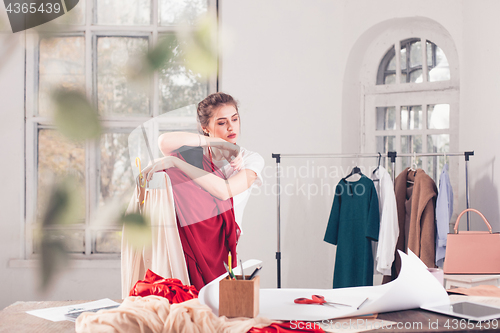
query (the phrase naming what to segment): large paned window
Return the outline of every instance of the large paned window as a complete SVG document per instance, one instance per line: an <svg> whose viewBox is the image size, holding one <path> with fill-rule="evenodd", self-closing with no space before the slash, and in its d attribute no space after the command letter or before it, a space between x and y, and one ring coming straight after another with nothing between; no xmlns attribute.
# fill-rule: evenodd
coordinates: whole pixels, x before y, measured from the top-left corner
<svg viewBox="0 0 500 333"><path fill-rule="evenodd" d="M130 151L145 151L144 142L137 141L138 147L131 147L130 133L140 125L163 115L160 125L145 127L152 144L161 132L167 130L195 130L195 108L186 107L197 103L216 89L216 77L205 78L187 67L182 45L185 41L176 32L180 29L195 30L199 15L216 15L215 0L81 0L76 7L45 31L41 29L39 34L27 33L26 52L26 184L26 258L30 258L40 250L34 235L48 198L49 188L53 180L68 174L76 176L79 192L79 220L72 224L56 227L50 231L56 237L64 237L69 251L77 257L90 258L115 258L120 254L121 226L93 223L98 211L110 200L130 191L134 184ZM97 141L73 142L64 137L55 129L52 119L54 104L51 98L52 91L59 88L78 90L85 94L98 111L105 130ZM138 64L140 59L165 38L170 57L163 66L150 75L132 82L128 70ZM152 146L153 157L159 157L160 151Z"/></svg>
<svg viewBox="0 0 500 333"><path fill-rule="evenodd" d="M365 113L366 117L365 128L367 138L366 142L370 147L367 151L377 151L383 153L390 151L401 153L423 153L427 152L440 153L456 151L458 131L457 121L458 91L451 82L450 67L447 57L440 47L426 38L410 38L395 43L385 54L379 64L374 87L365 95L366 102ZM443 157L416 157L415 162L418 168L422 168L437 181L447 159ZM389 160L383 161L390 172L397 172L412 165L412 157L402 157L397 159L396 171L392 170Z"/></svg>

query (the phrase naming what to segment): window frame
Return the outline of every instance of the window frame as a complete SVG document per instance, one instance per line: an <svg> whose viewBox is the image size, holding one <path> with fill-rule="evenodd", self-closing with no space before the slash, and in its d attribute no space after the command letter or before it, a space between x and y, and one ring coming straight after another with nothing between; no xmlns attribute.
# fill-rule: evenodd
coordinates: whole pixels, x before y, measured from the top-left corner
<svg viewBox="0 0 500 333"><path fill-rule="evenodd" d="M423 82L428 82L428 70L436 67L436 51L437 45L433 42L427 39L423 39L414 37L403 40L399 42L399 54L400 52L402 43L406 51L406 66L404 71L406 75L406 82L397 81L394 83L410 83L411 73L418 70L422 70L422 74ZM384 56L378 67L376 83L378 85L385 85L385 77L389 74L396 74L399 70L401 75L401 65L394 70L388 70L386 69L392 58L396 56L396 44ZM421 48L422 54L422 63L427 57L427 42L431 43L432 49L431 53L432 55L432 64L429 68L428 60L420 65L414 67L410 67L410 54L411 44L419 41L424 47ZM399 62L402 60L399 56ZM424 77L424 69L426 74ZM396 57L395 59L397 63Z"/></svg>
<svg viewBox="0 0 500 333"><path fill-rule="evenodd" d="M377 45L368 54L381 54L380 59L372 58L370 62L370 68L363 74L362 79L363 84L362 95L360 143L362 151L372 152L376 150L376 136L397 136L394 150L398 153L402 153L400 139L401 135L422 135L422 153L427 153L427 134L449 134L450 142L450 152L458 152L459 136L459 94L458 59L452 49L453 45L449 39L432 31L424 31L416 35L412 32L399 31L388 38L380 37ZM401 70L400 57L395 56L396 64L396 81L392 84L378 84L381 70L380 66L386 66L392 57L387 54L400 54L401 43L406 41L413 42L419 40L426 45L421 48L422 56L423 82L401 82ZM441 48L447 57L450 70L450 80L429 82L428 77L427 54L427 40ZM427 108L428 104L450 104L450 122L449 129L445 130L427 129ZM400 106L422 105L423 119L422 130L400 130ZM396 130L376 131L376 107L396 106ZM448 159L450 178L453 188L459 190L459 161L455 159ZM396 175L402 171L402 157L396 159ZM421 157L424 170L427 170L427 163L430 157ZM385 166L390 167L387 159ZM392 47L394 53L389 51ZM414 35L409 37L409 33Z"/></svg>
<svg viewBox="0 0 500 333"><path fill-rule="evenodd" d="M85 0L85 25L59 25L60 31L54 31L54 29L41 27L41 35L31 32L26 32L26 44L25 55L26 59L25 86L25 180L25 209L22 230L21 254L24 259L34 259L40 256L33 251L34 231L36 224L37 207L38 145L38 130L42 128L54 129L51 118L38 115L39 71L39 42L42 37L49 36L59 37L74 36L83 36L85 45L84 67L85 87L85 95L97 108L97 39L102 36L118 36L147 37L149 50L157 44L159 35L166 33L175 33L180 26L159 26L159 0L152 0L151 11L151 24L147 26L124 26L96 25L97 13L94 9L97 0ZM74 259L119 259L121 253L104 254L91 252L95 241L92 237L92 232L97 228L90 223L95 215L99 205L99 178L100 140L88 140L84 143L85 151L85 192L86 197L85 220L85 253L69 255ZM149 80L150 85L149 100L149 115L139 116L121 116L106 115L100 116L103 132L130 132L140 125L160 115L159 72L155 71ZM218 90L218 73L207 79L208 93L212 93ZM207 0L207 13L217 19L217 0ZM148 135L154 137L159 131L158 126L153 126L148 129ZM159 151L152 148L154 157L158 157Z"/></svg>
<svg viewBox="0 0 500 333"><path fill-rule="evenodd" d="M450 138L450 152L454 152L458 151L458 123L457 119L458 101L458 92L453 90L443 91L424 91L401 94L400 93L382 94L373 94L365 96L365 110L366 122L365 129L367 138L373 138L373 140L366 140L365 147L366 151L376 151L376 141L378 136L395 136L395 145L394 150L399 153L402 153L400 137L404 135L422 135L422 153L428 152L427 141L427 136L435 134L448 134ZM429 129L427 125L427 106L434 104L450 104L450 123L448 129ZM402 106L413 106L418 105L422 106L422 129L412 129L401 130L401 124L400 111ZM377 107L389 107L394 106L396 110L396 130L376 130L376 113L375 111ZM402 172L402 158L396 158L396 167L397 173ZM421 157L424 170L427 170L427 162L430 157Z"/></svg>

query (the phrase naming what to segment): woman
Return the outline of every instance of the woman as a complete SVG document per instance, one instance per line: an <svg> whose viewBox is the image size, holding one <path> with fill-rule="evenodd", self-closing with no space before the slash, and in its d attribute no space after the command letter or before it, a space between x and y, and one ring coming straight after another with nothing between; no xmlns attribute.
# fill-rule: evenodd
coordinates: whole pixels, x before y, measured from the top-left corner
<svg viewBox="0 0 500 333"><path fill-rule="evenodd" d="M227 261L227 255L230 250L233 256L232 265L236 267L236 244L241 228L243 211L250 195L251 188L262 184L261 172L265 162L258 153L251 152L236 145L240 132L240 120L237 103L229 94L216 93L209 96L198 104L197 115L204 135L182 132L173 132L162 134L158 139L159 148L165 156L143 170L147 180L150 181L155 172L165 170L171 178L176 208L179 232L191 281L198 289L226 271L222 263ZM188 164L177 151L181 146L203 147L203 170Z"/></svg>

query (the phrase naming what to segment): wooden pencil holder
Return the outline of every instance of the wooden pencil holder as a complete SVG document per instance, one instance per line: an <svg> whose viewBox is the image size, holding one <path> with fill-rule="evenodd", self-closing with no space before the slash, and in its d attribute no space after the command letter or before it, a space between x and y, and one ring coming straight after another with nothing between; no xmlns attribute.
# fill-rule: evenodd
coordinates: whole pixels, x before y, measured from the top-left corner
<svg viewBox="0 0 500 333"><path fill-rule="evenodd" d="M232 280L228 277L219 282L219 316L225 316L229 318L240 317L244 317L253 318L257 316L259 312L259 300L260 278L261 277L257 276L251 280L243 280L241 274L235 277L238 280ZM250 276L244 276L248 279Z"/></svg>

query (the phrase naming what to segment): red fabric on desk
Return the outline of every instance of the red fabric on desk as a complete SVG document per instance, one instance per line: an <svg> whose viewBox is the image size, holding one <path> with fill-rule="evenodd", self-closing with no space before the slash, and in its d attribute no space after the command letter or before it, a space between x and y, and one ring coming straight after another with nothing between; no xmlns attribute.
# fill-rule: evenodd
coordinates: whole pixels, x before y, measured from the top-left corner
<svg viewBox="0 0 500 333"><path fill-rule="evenodd" d="M139 296L143 297L151 295L161 296L167 298L171 304L176 303L180 303L194 298L198 298L198 290L193 286L189 286L183 285L181 281L177 279L171 278L166 279L156 274L148 269L143 280L138 281L130 291L129 296Z"/></svg>
<svg viewBox="0 0 500 333"><path fill-rule="evenodd" d="M171 304L181 303L191 299L198 298L198 290L193 286L189 286L183 285L181 281L177 279L171 278L166 279L148 269L143 280L138 281L131 290L129 296L138 296L145 297L151 295L165 297L169 302ZM292 324L291 322L279 323L274 323L268 326L261 328L256 328L254 327L247 332L250 333L282 333L289 332L316 333L325 332L316 324L314 329L305 329L305 327L310 327L313 323L301 322L297 321ZM299 327L304 327L304 329L299 329Z"/></svg>
<svg viewBox="0 0 500 333"><path fill-rule="evenodd" d="M240 229L235 221L232 198L223 201L216 198L199 186L178 168L171 168L164 171L169 175L172 185L177 218L178 229L190 278L190 282L199 290L205 285L226 272L223 262L227 263L229 250L232 255L232 266L237 267L236 245L240 233ZM203 166L205 171L212 173L218 177L225 179L223 173L207 157L203 155ZM177 153L172 155L184 160L181 154Z"/></svg>
<svg viewBox="0 0 500 333"><path fill-rule="evenodd" d="M321 333L325 331L318 325L320 324L315 324L311 322L294 321L293 324L290 322L278 323L274 323L266 327L260 328L255 328L250 329L247 333L283 333L288 332L311 333ZM307 329L306 327L312 327L311 329Z"/></svg>

